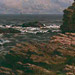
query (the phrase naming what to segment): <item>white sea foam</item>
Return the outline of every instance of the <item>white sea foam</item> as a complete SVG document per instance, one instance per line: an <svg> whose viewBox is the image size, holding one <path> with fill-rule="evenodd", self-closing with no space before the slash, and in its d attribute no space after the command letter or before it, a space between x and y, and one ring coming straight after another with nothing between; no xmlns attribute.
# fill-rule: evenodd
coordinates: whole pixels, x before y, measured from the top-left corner
<svg viewBox="0 0 75 75"><path fill-rule="evenodd" d="M3 45L5 43L9 43L11 41L8 40L0 39L0 45Z"/></svg>
<svg viewBox="0 0 75 75"><path fill-rule="evenodd" d="M53 25L41 27L42 28L36 27L26 27L22 30L20 31L24 33L24 32L29 33L35 33L33 34L40 33L47 33L49 29L50 30L53 32L60 32L59 28L60 30L60 25L53 24Z"/></svg>

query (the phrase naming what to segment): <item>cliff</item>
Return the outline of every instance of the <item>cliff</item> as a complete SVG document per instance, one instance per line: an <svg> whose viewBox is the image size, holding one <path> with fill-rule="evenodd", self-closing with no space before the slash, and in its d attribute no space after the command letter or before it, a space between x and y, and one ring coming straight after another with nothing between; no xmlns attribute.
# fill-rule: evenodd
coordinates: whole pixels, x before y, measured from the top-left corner
<svg viewBox="0 0 75 75"><path fill-rule="evenodd" d="M75 70L74 72L75 68L74 69L75 65L75 62L74 64L75 60L75 33L67 33L65 34L60 34L57 36L53 36L50 41L49 43L39 43L35 42L35 44L33 40L33 42L27 42L23 43L25 42L19 44L15 44L17 45L9 51L5 56L5 54L1 56L0 54L0 75L69 75L71 73L73 75L75 74Z"/></svg>
<svg viewBox="0 0 75 75"><path fill-rule="evenodd" d="M75 32L75 2L72 4L73 5L64 10L63 23L63 25L61 27L62 32Z"/></svg>

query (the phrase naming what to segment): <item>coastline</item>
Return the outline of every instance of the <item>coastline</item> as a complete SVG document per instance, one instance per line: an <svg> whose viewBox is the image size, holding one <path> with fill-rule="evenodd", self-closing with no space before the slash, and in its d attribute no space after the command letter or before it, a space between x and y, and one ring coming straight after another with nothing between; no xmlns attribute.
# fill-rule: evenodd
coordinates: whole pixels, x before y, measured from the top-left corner
<svg viewBox="0 0 75 75"><path fill-rule="evenodd" d="M62 74L64 75L64 72L68 70L64 68L68 68L67 67L69 68L71 66L75 67L75 66L71 65L72 63L73 65L75 54L75 33L68 33L64 34L59 34L50 38L52 39L48 42L50 43L39 43L32 41L28 42L24 42L16 44L16 46L6 53L6 56L3 51L4 56L3 54L2 57L0 60L4 61L3 62L3 66L2 64L0 68L0 73L3 74L10 74L10 73L14 74L13 70L14 72L14 69L16 73L19 74L32 74L36 75L36 71L38 75L39 74L53 75ZM12 66L15 65L15 68ZM2 59L4 58L7 60ZM28 69L25 68L29 67L28 68ZM12 67L7 67L10 66ZM58 65L58 69L57 67ZM62 68L62 72L61 70ZM67 71L66 73L68 73ZM72 58L69 58L70 57ZM52 66L54 67L51 67Z"/></svg>

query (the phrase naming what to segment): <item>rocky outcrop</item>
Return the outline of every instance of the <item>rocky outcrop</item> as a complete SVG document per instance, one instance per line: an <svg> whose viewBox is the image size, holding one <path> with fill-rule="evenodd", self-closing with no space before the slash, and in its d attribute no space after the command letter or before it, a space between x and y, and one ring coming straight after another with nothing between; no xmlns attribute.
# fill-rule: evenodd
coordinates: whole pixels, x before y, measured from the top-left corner
<svg viewBox="0 0 75 75"><path fill-rule="evenodd" d="M16 46L9 51L6 55L2 55L2 58L0 55L0 75L63 75L67 74L68 75L69 72L71 72L71 68L70 71L67 72L67 69L64 68L68 67L65 65L69 65L69 67L73 65L75 65L75 33L67 33L65 34L60 34L57 36L53 36L50 41L49 43L45 43L29 42L28 44L28 42L17 44L16 45Z"/></svg>
<svg viewBox="0 0 75 75"><path fill-rule="evenodd" d="M31 22L29 22L22 24L22 27L44 27L44 26L41 22L35 21Z"/></svg>
<svg viewBox="0 0 75 75"><path fill-rule="evenodd" d="M75 32L75 2L72 4L73 5L64 10L63 23L63 25L61 27L62 32Z"/></svg>
<svg viewBox="0 0 75 75"><path fill-rule="evenodd" d="M75 65L66 65L64 69L66 71L66 75L75 75Z"/></svg>
<svg viewBox="0 0 75 75"><path fill-rule="evenodd" d="M0 28L0 33L21 33L21 31L11 28Z"/></svg>

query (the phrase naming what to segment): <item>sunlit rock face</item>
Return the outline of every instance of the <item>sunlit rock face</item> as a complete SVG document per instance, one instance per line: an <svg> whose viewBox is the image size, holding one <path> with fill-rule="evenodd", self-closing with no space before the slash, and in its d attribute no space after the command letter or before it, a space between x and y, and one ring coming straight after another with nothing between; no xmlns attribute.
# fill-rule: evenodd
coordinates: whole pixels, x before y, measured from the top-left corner
<svg viewBox="0 0 75 75"><path fill-rule="evenodd" d="M49 43L40 43L33 41L27 42L17 43L15 47L11 49L5 54L3 53L5 52L0 53L0 75L75 75L75 69L72 67L75 67L75 33L67 33L65 34L59 34L56 36L51 37L51 41L50 39Z"/></svg>
<svg viewBox="0 0 75 75"><path fill-rule="evenodd" d="M64 10L63 23L63 25L61 27L62 32L75 32L75 0L73 4L71 4L73 5Z"/></svg>

